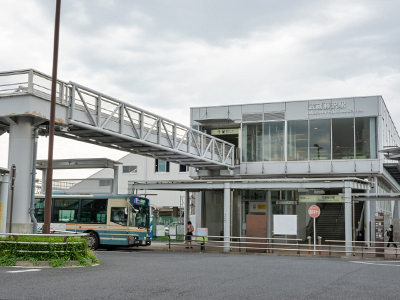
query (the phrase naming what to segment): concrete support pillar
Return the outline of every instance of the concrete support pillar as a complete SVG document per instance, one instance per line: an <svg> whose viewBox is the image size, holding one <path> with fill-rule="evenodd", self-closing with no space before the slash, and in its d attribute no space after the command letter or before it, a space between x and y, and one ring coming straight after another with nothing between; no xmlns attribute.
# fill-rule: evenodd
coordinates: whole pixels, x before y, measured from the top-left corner
<svg viewBox="0 0 400 300"><path fill-rule="evenodd" d="M369 247L371 246L372 230L372 224L374 220L371 214L371 201L365 201L364 204L364 236L365 246ZM375 180L376 179L372 178L370 179L371 185L371 189L367 191L367 194L372 193L370 192L375 193L376 189L375 184Z"/></svg>
<svg viewBox="0 0 400 300"><path fill-rule="evenodd" d="M269 189L266 194L266 206L267 210L266 214L267 220L267 238L272 238L272 205L271 192Z"/></svg>
<svg viewBox="0 0 400 300"><path fill-rule="evenodd" d="M118 195L118 189L119 173L119 166L114 166L114 174L112 190L112 194L114 195Z"/></svg>
<svg viewBox="0 0 400 300"><path fill-rule="evenodd" d="M364 238L365 244L368 248L370 245L370 236L371 224L370 205L370 201L365 201L364 204Z"/></svg>
<svg viewBox="0 0 400 300"><path fill-rule="evenodd" d="M184 219L185 233L183 234L186 234L187 223L190 219L189 211L190 203L189 195L189 191L185 191L184 208ZM196 232L193 232L193 235L196 235ZM192 225L195 227L195 224ZM194 240L196 239L195 237ZM185 244L185 241L184 242Z"/></svg>
<svg viewBox="0 0 400 300"><path fill-rule="evenodd" d="M41 190L41 194L45 194L46 186L47 170L48 169L43 169L42 172L42 181Z"/></svg>
<svg viewBox="0 0 400 300"><path fill-rule="evenodd" d="M377 201L368 201L369 207L369 218L371 222L367 224L370 226L370 236L369 238L371 242L375 242L375 215L377 208ZM378 191L378 181L377 177L370 178L373 183L373 187L372 185L370 192L373 193L377 193ZM371 246L375 246L375 244L371 243Z"/></svg>
<svg viewBox="0 0 400 300"><path fill-rule="evenodd" d="M224 237L224 252L228 252L230 251L230 247L231 223L231 194L230 183L224 183Z"/></svg>
<svg viewBox="0 0 400 300"><path fill-rule="evenodd" d="M29 213L31 194L31 173L32 167L33 145L34 140L33 135L32 118L23 116L24 117L17 117L15 123L10 124L9 147L9 156L8 165L10 169L13 164L16 166L16 175L14 191L13 218L12 230L16 233L32 233L32 225ZM10 210L10 205L8 205L8 210Z"/></svg>
<svg viewBox="0 0 400 300"><path fill-rule="evenodd" d="M196 216L194 228L201 228L203 227L202 220L202 202L203 192L196 192L195 195L195 216Z"/></svg>
<svg viewBox="0 0 400 300"><path fill-rule="evenodd" d="M7 211L8 198L9 184L9 174L5 174L0 177L1 178L0 183L0 235L1 237L1 233L6 233L6 229Z"/></svg>
<svg viewBox="0 0 400 300"><path fill-rule="evenodd" d="M350 256L353 254L349 251L352 251L352 243L351 241L353 240L352 233L352 203L351 194L352 190L350 186L349 188L350 183L349 182L345 182L344 195L345 193L345 239L346 243L345 243L347 254L346 252L346 256Z"/></svg>
<svg viewBox="0 0 400 300"><path fill-rule="evenodd" d="M186 229L187 223L190 219L189 210L190 206L189 191L185 191L184 209L184 224ZM195 234L194 232L193 234Z"/></svg>

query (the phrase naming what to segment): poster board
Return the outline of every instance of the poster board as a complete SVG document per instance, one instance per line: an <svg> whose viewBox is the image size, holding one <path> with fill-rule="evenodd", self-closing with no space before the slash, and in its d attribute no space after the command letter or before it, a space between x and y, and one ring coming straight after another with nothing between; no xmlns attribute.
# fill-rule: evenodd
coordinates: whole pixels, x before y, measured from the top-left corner
<svg viewBox="0 0 400 300"><path fill-rule="evenodd" d="M297 235L297 215L273 215L273 229L274 235Z"/></svg>
<svg viewBox="0 0 400 300"><path fill-rule="evenodd" d="M163 225L156 225L156 236L158 237L165 236L165 226Z"/></svg>
<svg viewBox="0 0 400 300"><path fill-rule="evenodd" d="M169 227L169 231L170 239L176 239L177 237L176 238L177 231L176 226L172 226L174 227Z"/></svg>
<svg viewBox="0 0 400 300"><path fill-rule="evenodd" d="M183 225L177 225L177 235L183 235L187 234L185 232L185 226Z"/></svg>

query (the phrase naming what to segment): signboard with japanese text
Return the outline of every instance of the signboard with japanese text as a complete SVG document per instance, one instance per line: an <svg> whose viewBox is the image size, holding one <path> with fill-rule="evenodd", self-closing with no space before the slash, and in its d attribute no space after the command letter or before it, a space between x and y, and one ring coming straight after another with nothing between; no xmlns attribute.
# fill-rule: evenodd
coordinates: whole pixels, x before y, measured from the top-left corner
<svg viewBox="0 0 400 300"><path fill-rule="evenodd" d="M264 202L249 202L249 212L266 212L266 203Z"/></svg>
<svg viewBox="0 0 400 300"><path fill-rule="evenodd" d="M376 254L377 257L384 257L384 236L385 232L384 227L384 214L380 212L376 212L375 215L375 242L376 252L382 252L382 254Z"/></svg>
<svg viewBox="0 0 400 300"><path fill-rule="evenodd" d="M239 134L239 128L234 128L232 129L215 129L211 130L211 135L228 135Z"/></svg>
<svg viewBox="0 0 400 300"><path fill-rule="evenodd" d="M163 225L156 225L156 236L165 236L165 226Z"/></svg>
<svg viewBox="0 0 400 300"><path fill-rule="evenodd" d="M345 202L345 198L344 196L334 195L300 195L299 198L299 203L343 203Z"/></svg>
<svg viewBox="0 0 400 300"><path fill-rule="evenodd" d="M320 213L320 208L318 206L314 205L313 205L309 208L308 212L310 216L310 217L315 218L319 217Z"/></svg>
<svg viewBox="0 0 400 300"><path fill-rule="evenodd" d="M355 109L347 106L345 101L334 101L330 102L318 102L310 103L309 106L309 115L333 114L353 113L356 112L363 112L363 110L361 109Z"/></svg>

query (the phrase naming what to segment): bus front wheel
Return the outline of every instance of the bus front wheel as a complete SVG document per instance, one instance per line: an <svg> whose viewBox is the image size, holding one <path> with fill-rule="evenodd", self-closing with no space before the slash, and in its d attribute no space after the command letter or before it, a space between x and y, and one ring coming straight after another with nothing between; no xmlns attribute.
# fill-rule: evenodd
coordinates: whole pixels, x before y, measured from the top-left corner
<svg viewBox="0 0 400 300"><path fill-rule="evenodd" d="M88 238L88 247L94 250L96 250L98 248L99 244L99 240L97 234L93 232L90 232L90 234Z"/></svg>

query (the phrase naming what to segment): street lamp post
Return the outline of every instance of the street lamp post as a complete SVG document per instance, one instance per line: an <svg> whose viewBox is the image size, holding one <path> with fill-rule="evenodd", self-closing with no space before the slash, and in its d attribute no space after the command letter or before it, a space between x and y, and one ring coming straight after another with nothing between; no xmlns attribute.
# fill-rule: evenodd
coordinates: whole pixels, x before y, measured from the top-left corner
<svg viewBox="0 0 400 300"><path fill-rule="evenodd" d="M50 119L49 134L48 157L47 177L46 180L45 205L44 220L43 229L43 233L46 234L50 233L51 211L52 188L53 170L53 152L54 138L55 116L56 99L57 77L58 58L59 38L60 13L61 5L61 0L57 0L56 5L55 27L54 34L53 68L52 75L51 100Z"/></svg>

